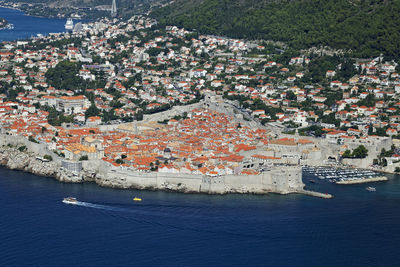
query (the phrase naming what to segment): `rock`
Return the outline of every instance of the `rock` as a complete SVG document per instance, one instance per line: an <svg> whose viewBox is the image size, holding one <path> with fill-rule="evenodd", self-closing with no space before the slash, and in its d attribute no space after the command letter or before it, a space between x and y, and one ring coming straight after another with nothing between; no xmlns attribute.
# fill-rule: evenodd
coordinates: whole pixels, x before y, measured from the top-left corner
<svg viewBox="0 0 400 267"><path fill-rule="evenodd" d="M81 176L76 176L69 172L60 170L60 165L52 161L48 162L44 162L37 159L35 155L28 152L22 152L14 147L4 147L6 146L0 148L0 164L10 169L24 171L32 173L36 175L49 177L53 177L61 181L66 182L82 182L83 180Z"/></svg>

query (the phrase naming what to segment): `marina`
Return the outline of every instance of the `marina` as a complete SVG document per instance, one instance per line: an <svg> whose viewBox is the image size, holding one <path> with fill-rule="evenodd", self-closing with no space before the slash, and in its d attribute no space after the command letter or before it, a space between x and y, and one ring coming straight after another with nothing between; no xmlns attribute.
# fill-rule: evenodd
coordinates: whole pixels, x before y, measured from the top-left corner
<svg viewBox="0 0 400 267"><path fill-rule="evenodd" d="M368 170L360 169L356 169L334 168L330 167L308 166L303 166L303 173L309 175L313 176L316 178L339 184L353 184L371 182L384 181L388 179L384 176L383 176L376 172Z"/></svg>

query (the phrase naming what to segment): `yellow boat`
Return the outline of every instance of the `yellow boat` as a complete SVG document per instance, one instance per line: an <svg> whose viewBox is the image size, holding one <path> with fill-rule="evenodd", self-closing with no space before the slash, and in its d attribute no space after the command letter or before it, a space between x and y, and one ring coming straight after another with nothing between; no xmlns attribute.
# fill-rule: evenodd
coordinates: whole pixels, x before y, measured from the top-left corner
<svg viewBox="0 0 400 267"><path fill-rule="evenodd" d="M137 197L135 197L134 196L133 201L142 201L142 199Z"/></svg>

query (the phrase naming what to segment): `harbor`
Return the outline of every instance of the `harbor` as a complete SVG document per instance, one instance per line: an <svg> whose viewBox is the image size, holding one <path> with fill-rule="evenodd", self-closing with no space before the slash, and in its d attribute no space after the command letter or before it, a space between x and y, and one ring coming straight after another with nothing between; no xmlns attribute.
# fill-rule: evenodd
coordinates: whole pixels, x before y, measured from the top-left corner
<svg viewBox="0 0 400 267"><path fill-rule="evenodd" d="M318 179L338 184L354 184L374 182L382 181L386 181L387 177L383 176L380 173L369 170L361 169L352 169L327 167L315 166L303 166L303 173L308 175L313 176Z"/></svg>

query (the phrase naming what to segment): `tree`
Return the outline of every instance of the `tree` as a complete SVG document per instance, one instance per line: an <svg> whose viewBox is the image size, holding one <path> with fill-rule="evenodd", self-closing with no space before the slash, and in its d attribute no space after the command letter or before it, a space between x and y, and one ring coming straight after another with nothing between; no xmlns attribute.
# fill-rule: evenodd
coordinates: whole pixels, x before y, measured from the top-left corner
<svg viewBox="0 0 400 267"><path fill-rule="evenodd" d="M346 150L342 155L342 158L351 158L352 156L352 154L350 150Z"/></svg>
<svg viewBox="0 0 400 267"><path fill-rule="evenodd" d="M354 148L353 154L353 157L356 158L364 158L368 156L368 150L362 145L358 146L355 150Z"/></svg>
<svg viewBox="0 0 400 267"><path fill-rule="evenodd" d="M287 91L286 96L287 99L290 100L296 100L297 98L295 94L291 91Z"/></svg>
<svg viewBox="0 0 400 267"><path fill-rule="evenodd" d="M100 110L98 109L94 103L92 103L90 107L86 110L85 115L86 120L88 117L97 116L100 114Z"/></svg>
<svg viewBox="0 0 400 267"><path fill-rule="evenodd" d="M85 82L82 78L78 76L79 71L81 67L79 63L67 61L61 61L55 67L48 70L45 75L49 84L54 87L58 89L72 89L74 90L79 89L83 89Z"/></svg>
<svg viewBox="0 0 400 267"><path fill-rule="evenodd" d="M354 60L347 59L343 64L342 62L341 68L339 72L339 76L346 80L347 80L352 77L352 76L356 74L356 69L354 65Z"/></svg>

